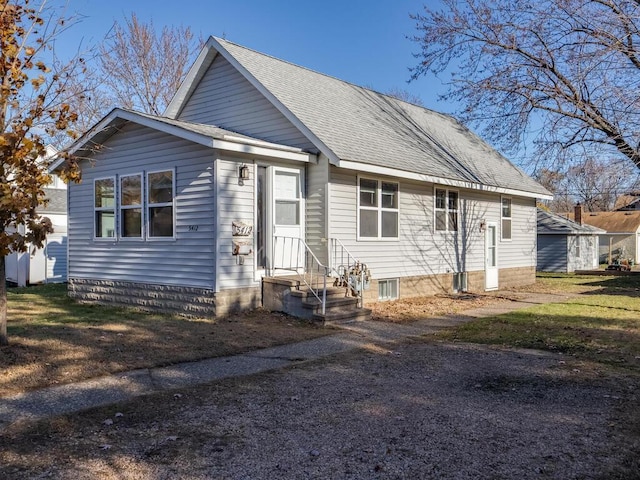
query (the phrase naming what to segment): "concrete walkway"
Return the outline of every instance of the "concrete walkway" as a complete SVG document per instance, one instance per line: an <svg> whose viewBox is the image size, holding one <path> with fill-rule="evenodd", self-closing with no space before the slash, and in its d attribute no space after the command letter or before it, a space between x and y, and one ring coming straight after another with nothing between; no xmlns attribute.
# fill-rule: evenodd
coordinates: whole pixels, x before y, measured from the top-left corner
<svg viewBox="0 0 640 480"><path fill-rule="evenodd" d="M571 295L543 294L530 294L517 300L467 311L459 315L430 318L409 324L400 324L366 321L342 325L340 331L335 334L297 343L268 348L233 356L215 358L169 366L131 371L69 384L56 386L0 398L0 429L18 421L39 419L126 401L142 395L173 389L185 388L231 377L239 377L285 367L306 361L319 359L360 348L372 343L394 343L411 337L432 334L442 329L478 318L496 315L539 304L565 301Z"/></svg>

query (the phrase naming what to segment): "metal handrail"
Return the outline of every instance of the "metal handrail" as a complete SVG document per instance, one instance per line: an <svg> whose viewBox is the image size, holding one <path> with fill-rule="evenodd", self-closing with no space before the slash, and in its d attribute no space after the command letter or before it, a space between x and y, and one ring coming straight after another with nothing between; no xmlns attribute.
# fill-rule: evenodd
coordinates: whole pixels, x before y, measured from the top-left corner
<svg viewBox="0 0 640 480"><path fill-rule="evenodd" d="M338 238L330 238L329 262L331 271L337 275L339 283L351 289L357 296L359 307L363 308L363 294L365 278L364 273L366 266L359 261L344 245ZM350 272L354 269L360 271L360 288L353 284Z"/></svg>
<svg viewBox="0 0 640 480"><path fill-rule="evenodd" d="M321 311L324 316L326 310L326 301L327 279L331 269L321 263L303 239L296 237L276 236L273 241L272 270L281 270L294 271L301 279L308 289L321 304ZM281 260L280 264L275 260ZM320 277L323 279L320 283Z"/></svg>

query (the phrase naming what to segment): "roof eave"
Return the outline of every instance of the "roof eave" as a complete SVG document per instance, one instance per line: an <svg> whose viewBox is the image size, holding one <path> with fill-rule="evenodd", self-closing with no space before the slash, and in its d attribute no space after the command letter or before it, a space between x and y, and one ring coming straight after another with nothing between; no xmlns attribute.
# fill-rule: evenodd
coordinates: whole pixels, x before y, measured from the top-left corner
<svg viewBox="0 0 640 480"><path fill-rule="evenodd" d="M315 159L315 155L293 147L228 135L218 138L208 135L190 131L184 128L126 110L116 108L112 111L67 150L72 155L85 149L88 144L92 143L96 145L101 143L115 133L121 124L128 122L133 122L147 127L206 147L239 153L305 162L310 162ZM65 162L65 158L59 158L48 168L51 172L55 171ZM100 136L100 142L93 141Z"/></svg>
<svg viewBox="0 0 640 480"><path fill-rule="evenodd" d="M474 182L446 178L413 172L352 161L340 160L338 167L348 169L370 173L408 179L473 190L532 198L547 200L551 200L554 196L538 192L534 192L504 187L492 186Z"/></svg>

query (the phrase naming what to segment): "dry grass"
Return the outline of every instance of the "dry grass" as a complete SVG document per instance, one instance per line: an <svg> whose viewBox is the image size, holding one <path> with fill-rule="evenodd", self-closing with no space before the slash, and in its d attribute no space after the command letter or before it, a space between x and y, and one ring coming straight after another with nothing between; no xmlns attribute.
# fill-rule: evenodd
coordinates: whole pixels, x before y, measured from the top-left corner
<svg viewBox="0 0 640 480"><path fill-rule="evenodd" d="M122 371L166 365L174 363L235 354L276 345L296 342L332 333L331 329L321 327L281 314L258 310L217 320L191 320L181 317L137 312L124 309L78 304L67 298L62 284L11 290L9 294L9 320L8 325L10 345L0 348L0 397L47 386L72 382Z"/></svg>
<svg viewBox="0 0 640 480"><path fill-rule="evenodd" d="M128 370L166 365L174 363L235 354L266 347L300 341L332 333L330 329L322 328L282 314L257 310L214 321L185 319L180 317L143 313L122 309L78 304L66 298L64 285L47 285L25 289L11 289L9 295L9 346L0 348L0 397L51 385L66 383ZM535 285L520 289L483 294L446 295L423 297L371 304L374 321L409 322L423 318L458 313L483 306L509 301L527 292L561 293L638 292L640 285L624 278L559 276L549 275L540 277Z"/></svg>
<svg viewBox="0 0 640 480"><path fill-rule="evenodd" d="M462 294L458 295L442 295L418 297L385 302L378 302L366 306L372 309L372 320L398 323L411 322L430 317L459 313L468 310L499 303L509 301L505 295L480 294Z"/></svg>

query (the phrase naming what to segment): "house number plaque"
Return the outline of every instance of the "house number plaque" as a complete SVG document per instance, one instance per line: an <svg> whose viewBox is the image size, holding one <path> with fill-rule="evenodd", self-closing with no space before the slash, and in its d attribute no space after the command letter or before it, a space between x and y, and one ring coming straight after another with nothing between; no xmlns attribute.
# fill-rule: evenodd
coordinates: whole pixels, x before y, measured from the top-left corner
<svg viewBox="0 0 640 480"><path fill-rule="evenodd" d="M252 252L253 241L251 237L253 232L253 226L248 223L237 220L232 222L232 235L233 239L232 244L232 255L236 256L239 264L243 264L244 260L243 256L250 255Z"/></svg>

